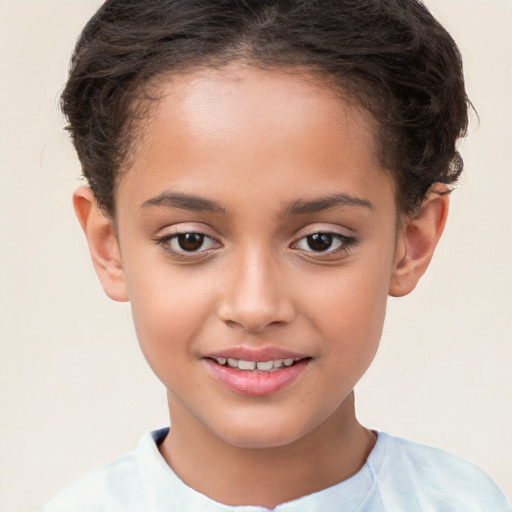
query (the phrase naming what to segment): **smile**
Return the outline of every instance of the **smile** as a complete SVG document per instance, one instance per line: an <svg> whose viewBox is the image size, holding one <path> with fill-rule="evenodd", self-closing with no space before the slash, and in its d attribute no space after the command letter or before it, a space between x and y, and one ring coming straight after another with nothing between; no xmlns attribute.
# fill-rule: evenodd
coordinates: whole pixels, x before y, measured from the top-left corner
<svg viewBox="0 0 512 512"><path fill-rule="evenodd" d="M289 386L305 372L312 358L306 356L279 358L274 359L260 357L239 359L232 357L225 357L218 354L203 358L210 376L224 387L235 393L255 397L261 397L274 394Z"/></svg>
<svg viewBox="0 0 512 512"><path fill-rule="evenodd" d="M218 365L245 371L273 372L285 367L290 367L303 358L295 359L291 358L283 359L279 359L264 361L238 360L240 359L216 357L214 359Z"/></svg>

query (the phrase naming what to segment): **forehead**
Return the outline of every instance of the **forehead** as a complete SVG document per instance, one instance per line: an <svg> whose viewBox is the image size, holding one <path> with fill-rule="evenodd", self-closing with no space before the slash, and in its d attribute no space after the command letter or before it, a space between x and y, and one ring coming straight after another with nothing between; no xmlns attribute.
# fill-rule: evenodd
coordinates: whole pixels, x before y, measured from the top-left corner
<svg viewBox="0 0 512 512"><path fill-rule="evenodd" d="M140 197L160 194L162 187L177 188L186 192L220 193L225 187L223 180L239 183L250 189L281 186L292 196L294 185L315 186L317 194L329 194L333 178L343 177L345 187L360 196L377 181L390 182L389 175L381 168L376 153L374 120L366 111L344 100L339 90L328 86L325 80L312 73L265 70L250 65L231 65L224 68L204 68L198 71L158 78L158 99L150 110L150 115L137 135L134 144L135 153L134 164L122 178L119 187Z"/></svg>
<svg viewBox="0 0 512 512"><path fill-rule="evenodd" d="M374 133L377 123L370 114L349 98L343 89L328 82L326 78L312 72L295 68L280 70L265 70L249 64L232 63L220 68L205 67L186 73L163 75L153 82L158 105L153 109L144 127L144 133L151 132L151 137L155 137L171 115L174 121L185 124L190 128L201 127L201 134L213 134L230 129L240 135L239 128L243 128L246 134L268 134L273 138L290 133L291 123L307 116L312 127L325 128L340 122L358 126L358 133L353 130L352 135L364 138L374 151Z"/></svg>

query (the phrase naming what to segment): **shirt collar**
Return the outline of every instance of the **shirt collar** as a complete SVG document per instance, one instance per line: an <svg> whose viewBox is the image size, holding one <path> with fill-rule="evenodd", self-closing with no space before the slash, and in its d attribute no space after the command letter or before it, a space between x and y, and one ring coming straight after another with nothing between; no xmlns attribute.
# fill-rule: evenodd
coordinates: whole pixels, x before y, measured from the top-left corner
<svg viewBox="0 0 512 512"><path fill-rule="evenodd" d="M168 465L158 450L158 444L163 440L169 429L165 428L148 433L141 441L135 453L137 467L143 481L150 501L155 512L162 512L170 510L190 511L205 510L213 512L270 512L267 508L259 506L230 506L217 502L198 492L183 483ZM376 485L376 478L385 455L387 443L387 436L379 432L377 441L366 463L361 470L350 478L335 485L317 492L277 506L273 512L327 512L333 510L344 510L344 512L356 512Z"/></svg>

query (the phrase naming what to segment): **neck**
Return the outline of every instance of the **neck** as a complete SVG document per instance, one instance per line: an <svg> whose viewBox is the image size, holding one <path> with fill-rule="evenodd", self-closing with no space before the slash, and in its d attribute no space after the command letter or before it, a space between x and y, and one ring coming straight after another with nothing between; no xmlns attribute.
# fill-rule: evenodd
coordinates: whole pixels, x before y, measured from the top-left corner
<svg viewBox="0 0 512 512"><path fill-rule="evenodd" d="M161 454L184 483L214 500L229 505L256 505L272 508L280 504L329 487L350 477L361 469L375 443L375 436L359 424L355 416L354 398L352 392L329 419L300 439L284 446L254 449L242 448L227 443L217 437L198 422L191 421L181 422L173 418L172 427L160 447Z"/></svg>

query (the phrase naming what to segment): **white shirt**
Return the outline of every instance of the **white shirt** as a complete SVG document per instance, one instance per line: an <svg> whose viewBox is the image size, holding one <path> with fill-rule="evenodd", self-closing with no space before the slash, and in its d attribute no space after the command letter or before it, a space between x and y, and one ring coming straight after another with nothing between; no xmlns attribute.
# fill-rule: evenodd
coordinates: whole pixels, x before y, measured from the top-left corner
<svg viewBox="0 0 512 512"><path fill-rule="evenodd" d="M349 479L323 490L277 506L275 512L467 512L512 512L512 508L500 491L488 476L475 466L441 450L409 442L380 432L376 444L363 468ZM134 452L84 477L65 489L42 508L40 512L269 512L266 508L258 506L228 506L215 501L185 485L165 462L157 446L169 429L162 429L147 434Z"/></svg>

